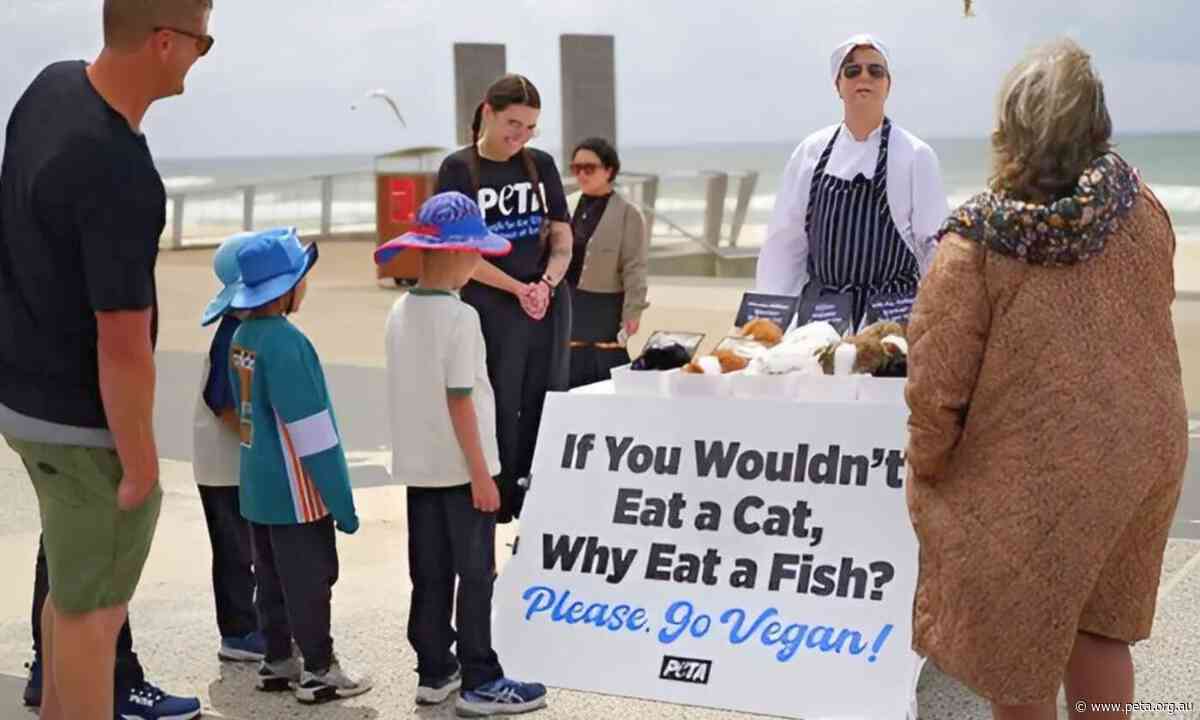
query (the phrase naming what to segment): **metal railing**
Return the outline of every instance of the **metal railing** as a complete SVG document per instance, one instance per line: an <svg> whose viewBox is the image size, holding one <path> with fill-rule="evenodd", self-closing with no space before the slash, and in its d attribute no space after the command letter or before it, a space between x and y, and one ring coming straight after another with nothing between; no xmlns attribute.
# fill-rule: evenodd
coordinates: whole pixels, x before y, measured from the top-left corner
<svg viewBox="0 0 1200 720"><path fill-rule="evenodd" d="M371 233L375 231L375 178L372 172L317 176L292 180L270 180L259 183L203 187L168 193L168 219L162 240L163 247L174 249L215 245L236 232L283 225L295 225L301 234L329 236Z"/></svg>
<svg viewBox="0 0 1200 720"><path fill-rule="evenodd" d="M301 234L327 237L372 235L376 227L376 184L374 172L361 172L227 185L213 185L172 192L168 195L167 222L162 239L163 248L212 247L236 232L286 225L296 226ZM652 246L688 242L714 255L749 254L739 246L758 178L757 172L687 172L659 174L626 172L618 180L619 189L644 212L651 227ZM569 193L579 190L573 178L567 178L564 183ZM669 188L668 209L660 207L664 187ZM730 185L737 187L731 198Z"/></svg>
<svg viewBox="0 0 1200 720"><path fill-rule="evenodd" d="M689 242L714 255L726 256L747 254L738 244L747 219L758 178L758 172L730 172L706 171L657 174L625 173L618 180L632 201L640 206L651 226L652 246L675 242ZM676 207L688 208L689 204L701 212L700 225L686 224ZM659 208L658 202L664 185L671 188L668 197L678 205L665 209ZM730 198L731 181L736 183L736 194Z"/></svg>

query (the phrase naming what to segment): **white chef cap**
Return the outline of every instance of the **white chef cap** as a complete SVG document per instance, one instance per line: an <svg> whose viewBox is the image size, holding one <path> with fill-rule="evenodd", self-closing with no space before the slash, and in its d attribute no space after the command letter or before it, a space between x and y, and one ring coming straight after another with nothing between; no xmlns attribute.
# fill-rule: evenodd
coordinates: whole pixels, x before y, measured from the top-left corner
<svg viewBox="0 0 1200 720"><path fill-rule="evenodd" d="M854 48L861 46L870 46L877 50L883 57L890 70L891 62L890 53L886 46L870 34L858 34L838 45L833 51L830 58L831 75L836 83L844 61Z"/></svg>

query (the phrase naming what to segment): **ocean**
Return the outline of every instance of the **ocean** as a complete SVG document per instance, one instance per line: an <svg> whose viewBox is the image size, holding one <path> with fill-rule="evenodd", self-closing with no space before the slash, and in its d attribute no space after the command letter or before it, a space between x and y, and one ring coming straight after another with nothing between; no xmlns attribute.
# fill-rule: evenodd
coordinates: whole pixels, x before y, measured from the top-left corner
<svg viewBox="0 0 1200 720"><path fill-rule="evenodd" d="M711 144L673 147L630 147L621 150L623 170L663 175L656 209L660 216L693 232L698 232L703 220L704 203L703 182L694 175L699 171L758 172L758 177L739 244L750 247L760 242L770 215L781 173L795 143L765 143L757 144ZM1125 136L1116 138L1116 149L1136 167L1170 212L1180 242L1200 243L1200 133ZM365 155L315 156L238 158L229 157L200 159L162 158L157 162L169 190L203 198L205 190L242 184L287 181L322 175L372 172L375 158ZM989 147L986 139L932 139L928 141L939 156L949 203L953 208L984 188L989 171ZM359 180L346 197L335 197L335 215L342 204L360 225L373 216L373 197L370 183ZM257 219L263 221L288 222L285 206ZM732 210L737 183L731 181L727 207ZM311 218L314 208L303 207L295 211Z"/></svg>

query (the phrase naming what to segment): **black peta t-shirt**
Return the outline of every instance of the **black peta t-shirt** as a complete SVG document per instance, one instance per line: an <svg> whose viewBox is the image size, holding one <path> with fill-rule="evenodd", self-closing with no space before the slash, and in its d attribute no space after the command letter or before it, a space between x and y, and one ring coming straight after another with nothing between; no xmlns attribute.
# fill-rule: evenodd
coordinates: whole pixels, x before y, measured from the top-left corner
<svg viewBox="0 0 1200 720"><path fill-rule="evenodd" d="M105 102L87 79L85 62L55 63L44 70L19 99L9 119L0 182L0 404L22 415L60 425L88 428L107 428L99 387L96 312L155 308L151 342L157 333L157 306L154 273L160 238L165 222L166 193L144 137L132 131L125 119ZM20 428L3 428L20 435Z"/></svg>
<svg viewBox="0 0 1200 720"><path fill-rule="evenodd" d="M545 250L539 242L540 226L546 219L564 222L570 221L562 180L552 157L543 151L528 148L537 169L548 211L543 208L541 194L534 190L524 162L519 153L503 163L480 158L479 188L476 196L470 170L475 148L468 146L446 157L439 170L437 192L457 191L477 199L489 229L512 242L513 250L508 256L489 258L497 267L519 281L528 282L538 279L544 274L547 260Z"/></svg>

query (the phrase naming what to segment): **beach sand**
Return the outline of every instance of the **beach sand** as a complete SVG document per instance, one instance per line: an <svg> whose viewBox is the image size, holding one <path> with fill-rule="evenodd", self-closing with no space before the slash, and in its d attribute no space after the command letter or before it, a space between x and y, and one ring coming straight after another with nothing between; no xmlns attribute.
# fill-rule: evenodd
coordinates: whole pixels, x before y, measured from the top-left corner
<svg viewBox="0 0 1200 720"><path fill-rule="evenodd" d="M376 281L371 256L371 242L331 241L322 244L321 259L311 274L308 300L293 320L308 333L325 363L379 367L384 365L383 327L388 312L400 292L387 281ZM649 297L651 306L644 315L641 332L630 341L630 351L636 356L652 330L702 331L707 337L701 351L708 350L730 331L742 294L753 286L750 279L651 277ZM189 352L207 352L212 330L198 326L200 312L217 288L211 269L212 249L165 252L160 255L158 274L161 310L159 349ZM1189 408L1200 415L1200 244L1180 243L1176 254L1175 272L1179 298L1173 310Z"/></svg>

